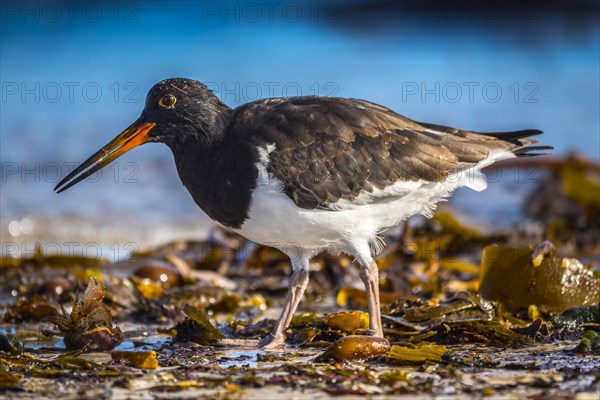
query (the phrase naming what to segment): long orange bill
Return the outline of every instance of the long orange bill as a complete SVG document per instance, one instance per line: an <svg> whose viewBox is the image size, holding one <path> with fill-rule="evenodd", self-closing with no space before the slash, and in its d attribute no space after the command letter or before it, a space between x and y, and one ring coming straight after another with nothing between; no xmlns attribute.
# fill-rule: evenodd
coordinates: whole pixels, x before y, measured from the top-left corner
<svg viewBox="0 0 600 400"><path fill-rule="evenodd" d="M81 164L60 182L54 189L58 193L62 192L99 170L130 150L150 140L147 135L150 130L157 124L153 123L143 123L138 119L120 134Z"/></svg>

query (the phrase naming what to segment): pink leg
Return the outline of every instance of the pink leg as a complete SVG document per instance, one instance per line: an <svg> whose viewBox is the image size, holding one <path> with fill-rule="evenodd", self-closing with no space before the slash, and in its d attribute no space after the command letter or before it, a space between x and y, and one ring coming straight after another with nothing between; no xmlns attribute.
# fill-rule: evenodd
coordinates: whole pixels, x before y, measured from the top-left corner
<svg viewBox="0 0 600 400"><path fill-rule="evenodd" d="M285 341L285 337L284 333L289 325L303 295L308 284L309 278L308 270L308 265L303 265L292 273L289 282L289 288L286 300L281 314L273 331L259 342L259 346L263 348L274 348L282 346Z"/></svg>
<svg viewBox="0 0 600 400"><path fill-rule="evenodd" d="M379 273L377 265L374 260L370 260L370 261L362 265L361 264L360 277L365 286L368 305L369 317L369 330L372 335L378 337L383 337L383 329L381 320L379 290Z"/></svg>

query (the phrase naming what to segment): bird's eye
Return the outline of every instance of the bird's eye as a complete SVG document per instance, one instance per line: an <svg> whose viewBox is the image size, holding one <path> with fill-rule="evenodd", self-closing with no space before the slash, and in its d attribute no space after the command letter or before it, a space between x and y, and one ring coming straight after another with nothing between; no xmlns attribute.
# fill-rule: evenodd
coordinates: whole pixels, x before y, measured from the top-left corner
<svg viewBox="0 0 600 400"><path fill-rule="evenodd" d="M170 94L167 94L161 98L159 102L160 106L167 108L173 108L177 100L176 97Z"/></svg>

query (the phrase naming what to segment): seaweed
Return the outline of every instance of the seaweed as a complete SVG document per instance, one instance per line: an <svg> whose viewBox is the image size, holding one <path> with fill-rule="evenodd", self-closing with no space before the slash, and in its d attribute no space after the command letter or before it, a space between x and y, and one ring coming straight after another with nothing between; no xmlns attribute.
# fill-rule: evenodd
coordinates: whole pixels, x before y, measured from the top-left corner
<svg viewBox="0 0 600 400"><path fill-rule="evenodd" d="M393 362L414 363L422 364L424 362L441 362L444 355L449 351L446 346L424 343L420 343L413 347L397 345L393 345L390 350L387 358Z"/></svg>
<svg viewBox="0 0 600 400"><path fill-rule="evenodd" d="M0 389L4 389L17 390L22 389L21 384L22 378L23 380L23 375L16 374L6 371L0 370Z"/></svg>
<svg viewBox="0 0 600 400"><path fill-rule="evenodd" d="M381 356L386 354L390 349L390 344L386 339L377 337L352 335L346 336L336 341L314 360L317 362L324 362L334 360L338 361L363 359Z"/></svg>
<svg viewBox="0 0 600 400"><path fill-rule="evenodd" d="M184 312L188 318L178 324L172 328L176 333L174 339L177 342L194 342L203 345L213 344L224 337L210 322L206 316L196 308L189 306L185 306Z"/></svg>
<svg viewBox="0 0 600 400"><path fill-rule="evenodd" d="M13 355L20 355L24 352L24 347L22 341L18 337L13 334L0 334L0 351L9 353Z"/></svg>
<svg viewBox="0 0 600 400"><path fill-rule="evenodd" d="M484 320L467 320L444 323L437 325L418 333L410 338L411 343L427 341L446 345L472 343L480 343L496 347L518 347L532 343L531 339L510 329L501 322Z"/></svg>
<svg viewBox="0 0 600 400"><path fill-rule="evenodd" d="M589 306L583 306L573 307L566 310L560 315L553 318L552 321L553 325L559 327L570 326L572 327L582 325L587 323L600 324L600 304Z"/></svg>
<svg viewBox="0 0 600 400"><path fill-rule="evenodd" d="M97 396L112 388L114 396L137 397L150 391L156 396L206 398L362 396L453 396L538 397L544 395L572 398L576 392L595 394L599 364L600 302L598 296L599 270L585 264L597 257L595 193L575 193L578 187L594 188L596 170L586 162L567 165L561 160L548 164L546 176L532 192L529 217L543 216L530 232L525 218L510 232L484 231L464 223L447 208L440 209L433 220L410 220L400 238L388 235L388 247L378 256L384 338L369 337L366 297L353 259L346 255L319 255L311 261L311 282L298 312L288 327L286 347L280 351L257 350L256 341L268 334L285 299L291 266L284 254L219 230L208 241L177 241L135 254L118 262L37 254L21 259L2 257L0 279L2 331L0 335L0 388L15 398ZM530 247L545 237L557 239ZM40 331L65 338L41 336Z"/></svg>
<svg viewBox="0 0 600 400"><path fill-rule="evenodd" d="M570 258L561 258L550 255L541 258L532 248L489 246L483 250L481 273L480 294L487 299L502 302L509 310L514 311L526 308L532 304L545 307L550 310L561 312L570 307L596 304L600 302L600 280L594 275L590 269L584 267L578 260Z"/></svg>
<svg viewBox="0 0 600 400"><path fill-rule="evenodd" d="M143 369L156 369L158 365L157 355L155 351L125 351L113 350L111 353L112 360L119 362L123 362L136 368Z"/></svg>

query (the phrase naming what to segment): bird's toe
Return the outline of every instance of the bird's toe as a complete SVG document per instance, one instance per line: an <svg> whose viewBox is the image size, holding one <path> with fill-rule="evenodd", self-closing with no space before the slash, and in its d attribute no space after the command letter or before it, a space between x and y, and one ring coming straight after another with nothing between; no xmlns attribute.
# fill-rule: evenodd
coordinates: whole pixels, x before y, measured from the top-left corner
<svg viewBox="0 0 600 400"><path fill-rule="evenodd" d="M239 339L225 338L217 341L217 345L228 347L237 347L256 348L260 346L260 341L255 339Z"/></svg>
<svg viewBox="0 0 600 400"><path fill-rule="evenodd" d="M283 346L285 342L285 338L283 335L279 335L275 336L271 334L270 334L265 337L259 341L259 347L263 349L275 349L283 347Z"/></svg>
<svg viewBox="0 0 600 400"><path fill-rule="evenodd" d="M375 329L369 329L366 331L367 335L377 337L383 337L383 332L380 332Z"/></svg>

